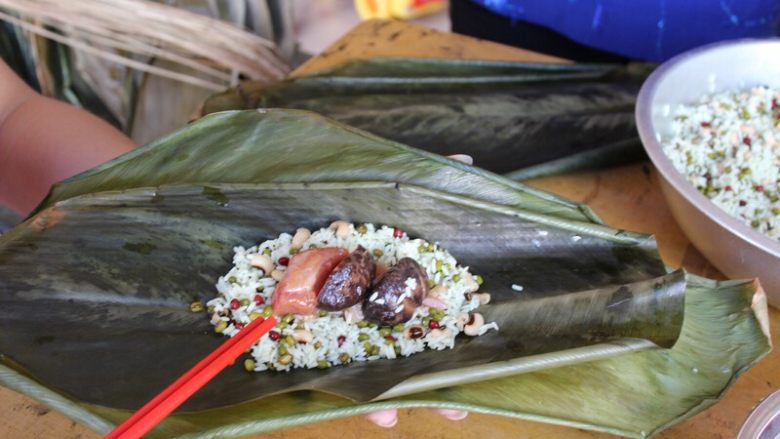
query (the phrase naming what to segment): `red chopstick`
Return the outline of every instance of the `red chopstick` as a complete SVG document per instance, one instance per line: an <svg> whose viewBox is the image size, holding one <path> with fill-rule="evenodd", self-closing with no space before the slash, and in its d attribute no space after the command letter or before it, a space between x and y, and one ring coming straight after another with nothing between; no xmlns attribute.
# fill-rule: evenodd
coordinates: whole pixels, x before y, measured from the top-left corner
<svg viewBox="0 0 780 439"><path fill-rule="evenodd" d="M276 325L276 319L272 316L267 319L257 318L199 362L107 435L104 439L138 439L153 428L191 396L233 362Z"/></svg>

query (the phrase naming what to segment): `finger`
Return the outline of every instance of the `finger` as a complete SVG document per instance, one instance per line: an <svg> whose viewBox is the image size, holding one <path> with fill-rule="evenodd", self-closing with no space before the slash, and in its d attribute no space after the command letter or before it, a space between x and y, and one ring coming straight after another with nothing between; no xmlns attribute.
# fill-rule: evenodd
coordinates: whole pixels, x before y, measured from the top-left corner
<svg viewBox="0 0 780 439"><path fill-rule="evenodd" d="M383 410L370 413L366 415L366 419L380 427L390 428L396 425L398 421L397 410L393 409Z"/></svg>
<svg viewBox="0 0 780 439"><path fill-rule="evenodd" d="M450 420L457 421L461 420L467 417L468 413L469 412L461 410L443 409L433 409L436 413Z"/></svg>
<svg viewBox="0 0 780 439"><path fill-rule="evenodd" d="M455 155L450 155L446 157L448 158L465 163L471 165L473 165L473 159L471 156L464 154L453 154Z"/></svg>

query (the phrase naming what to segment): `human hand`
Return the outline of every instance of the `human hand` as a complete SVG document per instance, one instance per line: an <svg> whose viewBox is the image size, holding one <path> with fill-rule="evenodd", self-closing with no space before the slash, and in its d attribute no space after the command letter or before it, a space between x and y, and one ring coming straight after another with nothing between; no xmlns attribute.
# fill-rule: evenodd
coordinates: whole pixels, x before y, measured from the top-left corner
<svg viewBox="0 0 780 439"><path fill-rule="evenodd" d="M44 197L52 184L95 166L130 150L134 147L132 140L106 122L82 109L39 95L25 83L0 59L0 203L23 215L29 213Z"/></svg>
<svg viewBox="0 0 780 439"><path fill-rule="evenodd" d="M367 415L366 414L366 419L380 427L391 428L395 426L398 422L397 411L396 409L389 409L373 412ZM452 421L458 421L463 419L469 415L467 411L447 409L433 409L434 412ZM471 165L473 164L473 159L471 156L463 154L455 154L447 156L448 158Z"/></svg>
<svg viewBox="0 0 780 439"><path fill-rule="evenodd" d="M370 413L366 415L366 419L378 426L386 428L393 428L398 422L397 409L389 409L387 410L382 410ZM461 420L468 416L468 411L445 409L433 409L434 412L450 420L455 421Z"/></svg>

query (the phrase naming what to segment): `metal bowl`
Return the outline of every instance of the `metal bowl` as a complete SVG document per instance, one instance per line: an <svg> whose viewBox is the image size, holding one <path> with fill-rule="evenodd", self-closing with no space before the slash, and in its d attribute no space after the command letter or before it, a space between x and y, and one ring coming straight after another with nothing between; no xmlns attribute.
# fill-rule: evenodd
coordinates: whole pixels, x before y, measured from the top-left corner
<svg viewBox="0 0 780 439"><path fill-rule="evenodd" d="M740 430L736 439L775 439L780 438L780 390L776 390L764 399L753 409Z"/></svg>
<svg viewBox="0 0 780 439"><path fill-rule="evenodd" d="M663 151L660 139L669 137L675 108L680 104L693 103L706 94L761 85L780 88L780 39L739 40L705 46L679 55L663 64L644 83L639 93L636 110L636 118L640 137L649 156L661 176L661 187L674 217L693 244L719 270L731 278L747 278L758 277L765 289L771 304L780 307L780 242L758 232L722 210L703 195L678 172Z"/></svg>

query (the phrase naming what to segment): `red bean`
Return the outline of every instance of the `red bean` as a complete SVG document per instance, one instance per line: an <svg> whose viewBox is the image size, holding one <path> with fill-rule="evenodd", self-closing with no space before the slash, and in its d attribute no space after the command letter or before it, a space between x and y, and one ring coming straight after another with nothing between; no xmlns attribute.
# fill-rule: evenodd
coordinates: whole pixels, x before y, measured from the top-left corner
<svg viewBox="0 0 780 439"><path fill-rule="evenodd" d="M409 330L409 334L410 338L415 339L421 338L424 334L422 327L418 327L414 326L416 327L411 327Z"/></svg>
<svg viewBox="0 0 780 439"><path fill-rule="evenodd" d="M229 305L232 310L237 310L241 305L240 301L237 299L232 299Z"/></svg>
<svg viewBox="0 0 780 439"><path fill-rule="evenodd" d="M290 258L286 257L280 257L278 261L279 265L285 266L289 266L288 265L290 261Z"/></svg>

